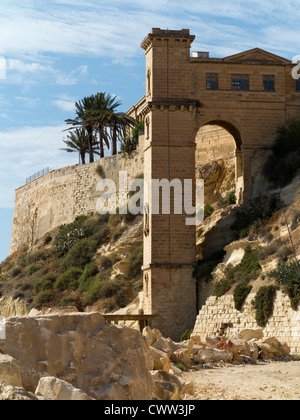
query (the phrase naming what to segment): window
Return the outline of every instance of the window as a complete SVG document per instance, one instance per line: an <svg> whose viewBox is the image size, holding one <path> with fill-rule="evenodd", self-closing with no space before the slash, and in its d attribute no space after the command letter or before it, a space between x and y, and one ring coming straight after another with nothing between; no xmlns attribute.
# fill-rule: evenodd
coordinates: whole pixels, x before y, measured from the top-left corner
<svg viewBox="0 0 300 420"><path fill-rule="evenodd" d="M209 90L217 90L219 89L218 78L218 74L207 74L206 83L208 91Z"/></svg>
<svg viewBox="0 0 300 420"><path fill-rule="evenodd" d="M249 75L232 75L232 90L244 91L248 91L250 89L249 86L250 86L249 81Z"/></svg>
<svg viewBox="0 0 300 420"><path fill-rule="evenodd" d="M263 91L275 91L275 76L263 76Z"/></svg>
<svg viewBox="0 0 300 420"><path fill-rule="evenodd" d="M296 91L299 92L300 92L300 79L296 80Z"/></svg>

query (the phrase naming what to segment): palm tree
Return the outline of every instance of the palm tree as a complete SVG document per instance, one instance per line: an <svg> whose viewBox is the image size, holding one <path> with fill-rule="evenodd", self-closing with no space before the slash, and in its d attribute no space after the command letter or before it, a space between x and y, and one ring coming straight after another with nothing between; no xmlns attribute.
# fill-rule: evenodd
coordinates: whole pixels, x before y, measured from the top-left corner
<svg viewBox="0 0 300 420"><path fill-rule="evenodd" d="M84 128L78 128L68 134L67 139L63 139L63 141L66 145L68 147L60 149L70 153L74 152L78 152L81 160L81 163L84 164L86 163L85 159L85 155L89 152L89 136ZM94 142L92 147L93 153L98 153L96 147L97 149L97 144Z"/></svg>
<svg viewBox="0 0 300 420"><path fill-rule="evenodd" d="M94 162L94 149L95 139L93 135L93 126L86 120L86 116L89 111L93 109L93 101L92 97L85 97L84 99L79 101L80 102L75 102L76 113L77 115L75 119L69 119L65 121L68 124L72 124L73 126L72 128L67 130L72 130L76 127L80 127L86 130L88 138L88 150L89 154L90 162Z"/></svg>
<svg viewBox="0 0 300 420"><path fill-rule="evenodd" d="M127 116L123 113L117 113L116 110L121 105L121 101L117 101L117 96L113 96L104 92L100 92L75 103L77 117L74 119L65 120L67 124L71 124L74 126L70 130L74 129L74 127L79 126L86 129L88 135L90 162L94 162L94 145L96 141L96 137L98 137L100 149L100 158L104 157L104 147L110 148L110 143L112 143L112 154L117 155L117 141L122 139L128 131L128 129L136 124L135 120Z"/></svg>

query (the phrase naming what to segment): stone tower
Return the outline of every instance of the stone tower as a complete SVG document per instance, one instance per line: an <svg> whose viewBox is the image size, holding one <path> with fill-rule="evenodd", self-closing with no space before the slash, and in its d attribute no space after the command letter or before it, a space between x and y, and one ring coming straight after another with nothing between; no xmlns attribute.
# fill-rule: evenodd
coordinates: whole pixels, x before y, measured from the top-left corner
<svg viewBox="0 0 300 420"><path fill-rule="evenodd" d="M159 314L159 317L152 322L152 326L160 329L164 336L178 339L183 332L193 327L196 315L196 282L192 275L196 258L195 253L195 226L186 225L186 213L174 210L174 200L183 199L183 191L170 189L170 214L163 214L161 193L160 198L159 214L152 214L158 199L157 195L152 191L154 180L166 180L176 183L179 179L184 186L184 180L193 180L193 191L195 182L195 124L199 103L190 98L189 87L186 83L185 65L188 65L190 57L190 46L195 37L191 35L189 30L176 31L153 29L140 46L146 51L147 101L147 115L145 121L145 145L144 156L145 180L149 188L149 215L145 217L144 242L144 312L152 314Z"/></svg>

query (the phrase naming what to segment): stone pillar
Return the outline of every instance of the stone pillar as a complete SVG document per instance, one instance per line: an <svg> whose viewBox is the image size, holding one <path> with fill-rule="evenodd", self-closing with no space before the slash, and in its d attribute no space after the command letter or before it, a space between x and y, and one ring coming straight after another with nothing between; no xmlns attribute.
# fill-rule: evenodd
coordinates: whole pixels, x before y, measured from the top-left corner
<svg viewBox="0 0 300 420"><path fill-rule="evenodd" d="M152 322L152 327L159 328L164 335L176 339L188 329L192 329L196 318L196 282L192 275L196 258L195 247L196 226L187 226L186 221L187 216L184 211L184 180L193 180L193 196L195 191L195 117L200 103L189 97L188 83L185 79L186 67L189 63L191 42L195 39L188 30L176 31L165 31L158 29L153 29L143 42L142 47L146 52L147 97L148 113L146 120L146 127L144 161L144 177L149 189L149 214L145 217L144 242L144 312L160 316ZM156 180L165 180L172 184L170 190L170 214L165 214L162 205L162 194L156 195L153 189L155 184ZM178 202L182 199L182 214L178 214ZM158 214L152 214L159 201Z"/></svg>

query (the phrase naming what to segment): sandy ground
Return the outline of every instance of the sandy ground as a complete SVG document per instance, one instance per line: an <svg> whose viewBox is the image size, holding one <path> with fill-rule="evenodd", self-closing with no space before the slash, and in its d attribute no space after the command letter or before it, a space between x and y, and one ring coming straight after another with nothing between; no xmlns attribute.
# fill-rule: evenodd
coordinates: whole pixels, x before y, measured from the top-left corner
<svg viewBox="0 0 300 420"><path fill-rule="evenodd" d="M185 373L180 377L185 381L193 381L195 384L196 400L300 400L300 361L298 362L277 362L254 365L236 366L232 365L213 369L202 369L195 371Z"/></svg>

